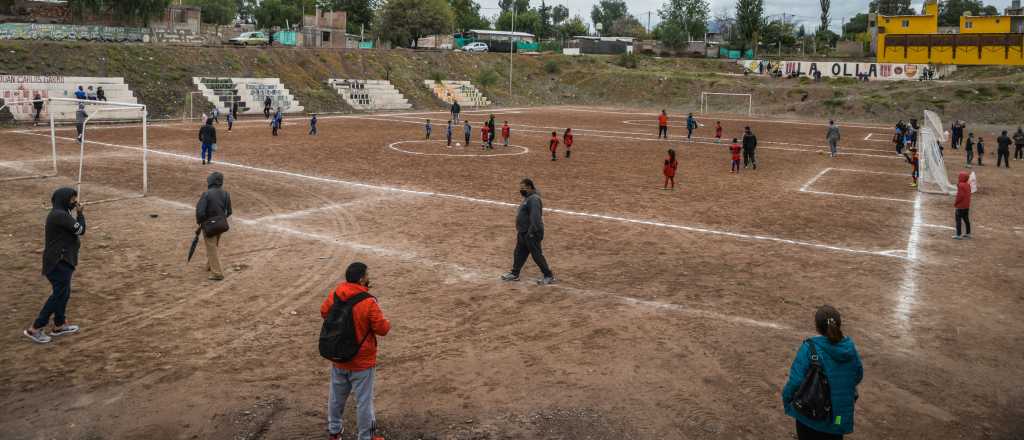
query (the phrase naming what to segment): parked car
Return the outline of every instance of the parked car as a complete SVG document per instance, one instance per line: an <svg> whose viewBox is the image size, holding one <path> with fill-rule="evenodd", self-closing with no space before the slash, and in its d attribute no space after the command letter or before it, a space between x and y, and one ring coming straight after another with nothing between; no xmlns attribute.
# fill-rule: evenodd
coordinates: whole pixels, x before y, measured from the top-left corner
<svg viewBox="0 0 1024 440"><path fill-rule="evenodd" d="M489 49L487 44L482 42L474 42L466 45L462 47L462 50L466 52L488 52Z"/></svg>
<svg viewBox="0 0 1024 440"><path fill-rule="evenodd" d="M249 45L265 45L269 44L269 37L263 32L244 32L237 37L229 39L229 42L236 45L246 46Z"/></svg>

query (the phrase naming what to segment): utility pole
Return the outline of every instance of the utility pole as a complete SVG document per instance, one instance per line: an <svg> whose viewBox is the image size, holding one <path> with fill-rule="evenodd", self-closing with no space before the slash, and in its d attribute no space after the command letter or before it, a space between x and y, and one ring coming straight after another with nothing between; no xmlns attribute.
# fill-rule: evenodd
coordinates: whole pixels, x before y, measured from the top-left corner
<svg viewBox="0 0 1024 440"><path fill-rule="evenodd" d="M512 97L512 84L513 62L513 53L515 46L514 34L515 30L515 21L517 9L514 2L513 4L512 25L512 35L510 35L510 44L509 67L509 94L510 100Z"/></svg>
<svg viewBox="0 0 1024 440"><path fill-rule="evenodd" d="M650 21L651 23L651 11L648 11L647 13L648 17L647 24L647 32L649 33L652 31Z"/></svg>

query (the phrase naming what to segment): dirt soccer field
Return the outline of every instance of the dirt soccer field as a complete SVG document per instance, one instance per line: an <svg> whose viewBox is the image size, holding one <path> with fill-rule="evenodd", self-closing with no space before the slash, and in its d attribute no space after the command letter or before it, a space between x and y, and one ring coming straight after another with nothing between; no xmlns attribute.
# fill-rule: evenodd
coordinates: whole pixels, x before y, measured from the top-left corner
<svg viewBox="0 0 1024 440"><path fill-rule="evenodd" d="M865 367L853 439L1012 439L1024 433L1024 355L1021 351L1024 309L1024 162L976 167L981 188L972 205L973 241L952 241L953 197L921 194L910 188L909 166L893 150L887 126L842 124L841 156L832 160L825 152L825 121L773 121L721 115L727 138L738 137L746 124L759 136L758 170L730 174L728 149L712 140L714 119L705 116L693 142L685 141L684 115L672 115L671 140L656 140L656 112L563 107L493 110L498 121L512 124L512 147L481 151L478 131L487 114L470 113L474 142L462 148L444 147L444 112L321 117L319 137L307 136L305 118L286 117L281 136L273 137L263 120L242 120L230 134L222 122L214 165L200 165L196 123L156 123L149 128L149 195L86 206L88 225L68 313L83 332L38 347L21 335L50 291L39 271L45 218L52 190L77 179L79 151L69 128L58 129L59 177L0 182L0 296L7 312L0 326L0 437L7 439L254 439L304 439L324 436L329 364L318 356L319 304L353 260L368 263L382 309L394 327L381 341L376 388L377 419L387 439L789 439L794 425L782 412L781 391L799 343L813 334L814 308L830 302L844 314L844 330L858 345ZM88 132L82 198L86 202L138 194L142 187L141 128L97 126ZM184 262L194 225L194 205L214 170L223 172L234 206L232 229L221 242L227 280L207 281L202 247L190 265ZM528 261L521 283L498 281L511 264L519 179L533 177L545 202L545 250L559 285L536 286L537 268ZM50 164L49 130L0 131L0 179L45 172ZM546 148L551 129L576 131L572 159L552 162ZM661 162L670 146L680 152L676 191L662 191ZM951 178L962 168L962 153L946 150ZM423 118L434 122L434 141L423 141ZM346 433L354 432L352 410L346 412Z"/></svg>

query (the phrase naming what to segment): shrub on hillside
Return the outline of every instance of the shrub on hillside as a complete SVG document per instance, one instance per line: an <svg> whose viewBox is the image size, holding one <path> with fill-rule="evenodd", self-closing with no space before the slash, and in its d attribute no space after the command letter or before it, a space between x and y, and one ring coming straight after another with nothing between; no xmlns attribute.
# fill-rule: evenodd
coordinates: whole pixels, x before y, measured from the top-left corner
<svg viewBox="0 0 1024 440"><path fill-rule="evenodd" d="M629 53L622 53L617 59L615 63L620 66L625 68L634 69L638 67L639 63L639 56L635 54Z"/></svg>
<svg viewBox="0 0 1024 440"><path fill-rule="evenodd" d="M432 71L430 74L430 79L436 83L440 83L444 81L445 77L443 73L439 71Z"/></svg>
<svg viewBox="0 0 1024 440"><path fill-rule="evenodd" d="M489 87L495 84L498 80L498 76L496 72L491 69L479 71L475 81L483 87Z"/></svg>
<svg viewBox="0 0 1024 440"><path fill-rule="evenodd" d="M544 68L545 71L550 74L556 74L560 73L560 66L558 62L554 60L550 60L545 63Z"/></svg>

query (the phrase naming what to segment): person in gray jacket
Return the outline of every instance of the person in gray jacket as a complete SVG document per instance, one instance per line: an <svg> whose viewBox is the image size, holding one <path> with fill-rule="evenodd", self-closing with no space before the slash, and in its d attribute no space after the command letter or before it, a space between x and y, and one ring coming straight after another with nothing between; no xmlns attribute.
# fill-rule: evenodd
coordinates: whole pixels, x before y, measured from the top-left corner
<svg viewBox="0 0 1024 440"><path fill-rule="evenodd" d="M840 140L840 130L835 124L833 120L830 120L827 132L827 140L829 144L830 150L830 157L836 157L837 155L838 144Z"/></svg>
<svg viewBox="0 0 1024 440"><path fill-rule="evenodd" d="M544 228L542 218L542 200L531 179L525 177L520 184L520 192L524 199L517 212L516 219L516 229L517 237L512 270L500 278L505 281L519 281L520 272L526 261L527 257L531 256L542 272L543 276L537 283L543 285L552 284L556 282L543 254L541 244L544 237Z"/></svg>
<svg viewBox="0 0 1024 440"><path fill-rule="evenodd" d="M84 125L88 115L85 111L85 105L80 103L78 106L78 109L76 113L76 119L77 141L81 143L83 138L84 129Z"/></svg>
<svg viewBox="0 0 1024 440"><path fill-rule="evenodd" d="M232 214L231 202L229 193L223 189L224 176L219 172L213 172L208 177L208 190L203 193L196 207L196 223L201 226L207 221L218 217L229 218ZM219 242L220 234L213 236L206 235L204 230L204 238L208 261L207 269L210 273L209 280L223 280L223 274L218 255Z"/></svg>

